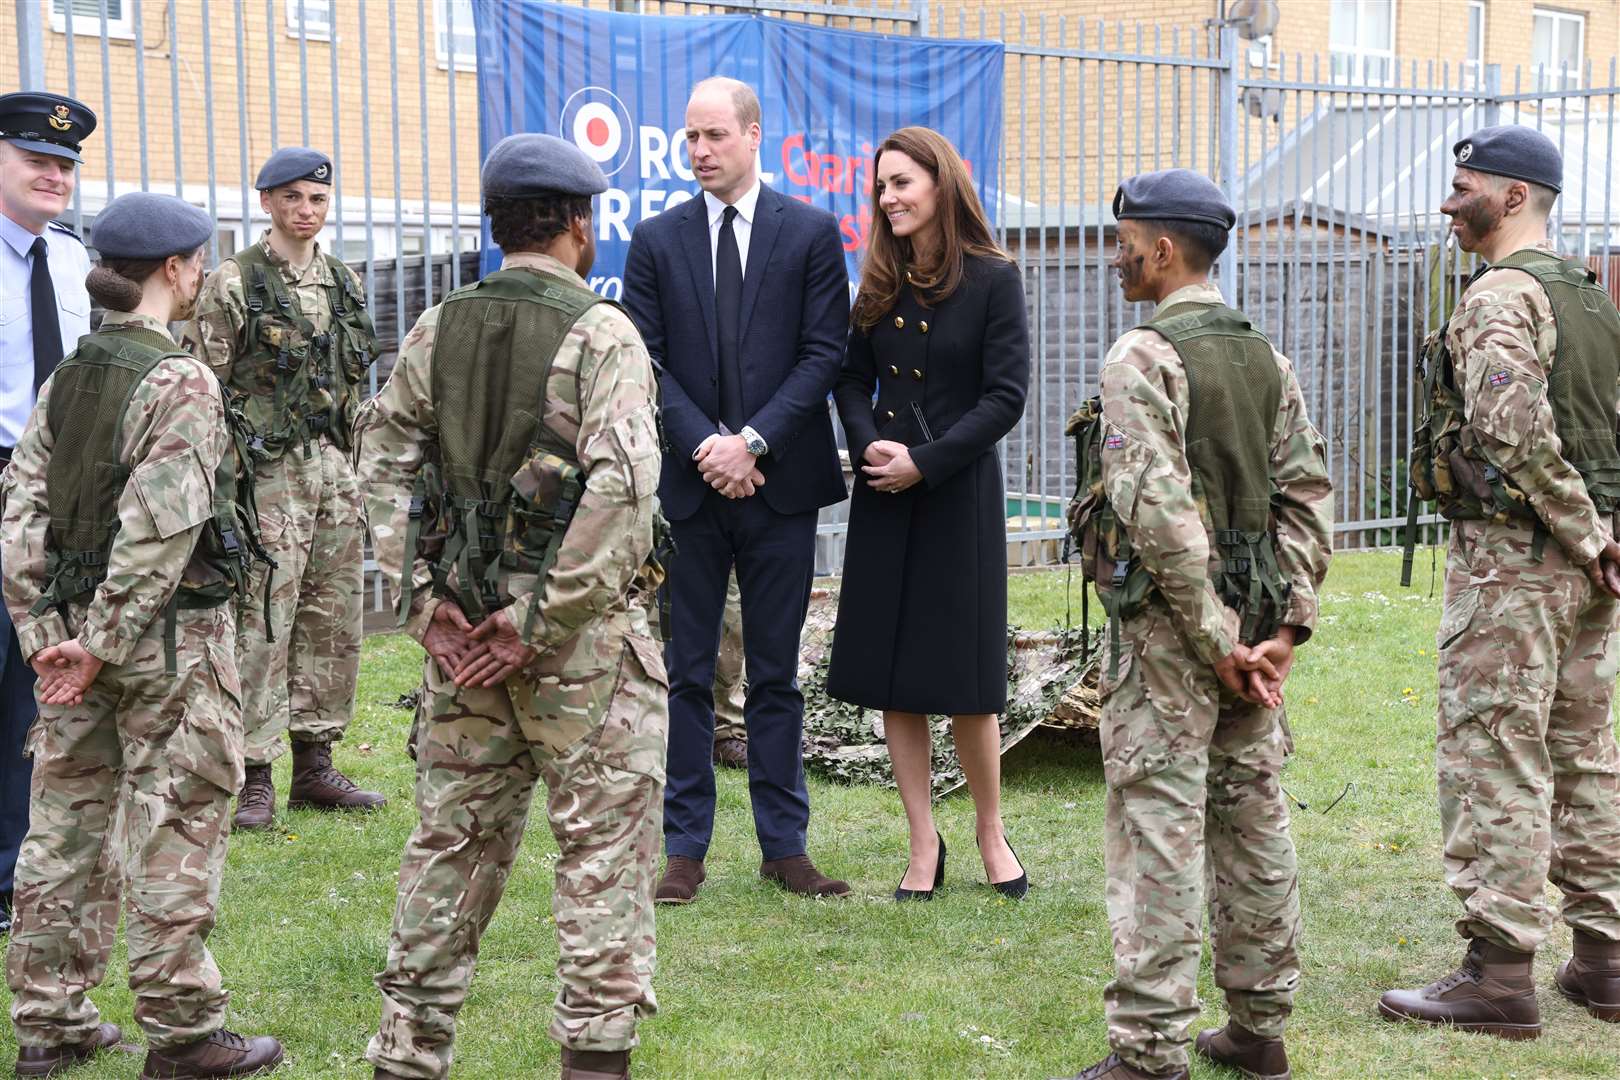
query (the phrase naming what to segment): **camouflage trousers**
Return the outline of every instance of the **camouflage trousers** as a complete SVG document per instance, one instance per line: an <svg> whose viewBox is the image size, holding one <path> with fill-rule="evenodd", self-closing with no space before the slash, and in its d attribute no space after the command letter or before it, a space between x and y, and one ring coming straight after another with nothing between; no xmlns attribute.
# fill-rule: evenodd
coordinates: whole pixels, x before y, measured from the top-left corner
<svg viewBox="0 0 1620 1080"><path fill-rule="evenodd" d="M744 657L739 587L733 570L728 584L713 689L715 708L715 740L746 739L744 720L745 685Z"/></svg>
<svg viewBox="0 0 1620 1080"><path fill-rule="evenodd" d="M78 707L43 706L28 739L33 763L29 830L18 860L14 925L5 965L18 1044L45 1048L85 1040L93 1034L101 1017L86 993L104 980L117 929L122 891L134 1016L155 1049L202 1039L222 1025L228 996L205 942L215 921L230 818L227 805L243 779L240 691L235 665L234 619L227 608L178 612L177 676L166 675L161 615L124 665L104 667Z"/></svg>
<svg viewBox="0 0 1620 1080"><path fill-rule="evenodd" d="M312 446L307 460L300 445L290 446L279 459L256 466L256 494L264 544L278 564L273 573L270 612L274 641L267 640L263 616L264 566L258 566L243 607L238 663L245 692L246 761L250 765L268 764L286 751L285 734L318 742L339 740L352 719L362 636L364 511L349 457L324 440Z"/></svg>
<svg viewBox="0 0 1620 1080"><path fill-rule="evenodd" d="M558 991L549 1034L563 1045L580 1050L617 1050L635 1047L637 1021L657 1011L651 980L655 958L654 888L660 847L667 726L667 682L661 657L641 617L636 632L610 635L603 644L575 643L561 651L601 651L608 663L588 674L565 655L544 654L534 667L495 689L457 689L428 659L413 741L418 770L415 798L420 820L404 851L386 969L375 978L383 999L380 1028L366 1051L371 1063L403 1077L436 1080L449 1074L456 1018L473 977L480 939L497 909L523 834L537 778L547 786L546 814L559 849L552 904L558 936Z"/></svg>
<svg viewBox="0 0 1620 1080"><path fill-rule="evenodd" d="M1301 976L1297 948L1301 922L1296 859L1279 773L1290 744L1282 711L1256 708L1224 692L1212 670L1192 658L1163 607L1156 605L1125 622L1117 665L1111 665L1106 643L1100 690L1104 698L1100 730L1107 788L1106 833L1107 905L1114 943L1115 977L1105 991L1110 1044L1128 1063L1152 1072L1186 1067L1191 1028L1200 1011L1196 990L1201 952L1202 904L1207 893L1216 983L1225 993L1232 1020L1261 1035L1281 1036Z"/></svg>
<svg viewBox="0 0 1620 1080"><path fill-rule="evenodd" d="M1438 634L1439 678L1437 765L1446 879L1465 907L1457 928L1464 937L1483 937L1518 951L1534 951L1547 938L1554 917L1544 891L1549 880L1564 893L1563 918L1572 926L1608 940L1620 940L1620 761L1610 709L1620 658L1615 641L1616 602L1599 592L1551 539L1537 562L1531 528L1461 521L1454 524L1447 560L1444 609Z"/></svg>

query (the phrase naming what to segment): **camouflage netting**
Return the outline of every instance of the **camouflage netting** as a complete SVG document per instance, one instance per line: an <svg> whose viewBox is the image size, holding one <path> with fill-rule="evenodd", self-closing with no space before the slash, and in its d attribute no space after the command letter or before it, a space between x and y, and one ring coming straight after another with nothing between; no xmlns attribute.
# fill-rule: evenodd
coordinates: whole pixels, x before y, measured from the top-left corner
<svg viewBox="0 0 1620 1080"><path fill-rule="evenodd" d="M1082 663L1080 630L1033 632L1009 627L1007 652L1009 688L1008 710L1000 717L1002 754L1039 727L1054 728L1095 742L1099 712L1095 637L1090 663ZM805 761L808 768L830 779L894 786L879 713L830 699L825 692L828 656L837 606L837 590L815 590L801 640L800 681L805 697ZM964 783L945 717L932 720L934 789L937 796L946 794Z"/></svg>

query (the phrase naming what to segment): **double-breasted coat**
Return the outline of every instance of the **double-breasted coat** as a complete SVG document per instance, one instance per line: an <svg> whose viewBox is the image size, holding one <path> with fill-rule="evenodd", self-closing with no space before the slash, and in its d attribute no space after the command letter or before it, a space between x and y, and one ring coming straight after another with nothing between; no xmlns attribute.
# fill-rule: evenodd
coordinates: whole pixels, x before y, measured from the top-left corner
<svg viewBox="0 0 1620 1080"><path fill-rule="evenodd" d="M1022 416L1029 375L1028 327L1021 277L1014 263L969 255L960 286L935 308L926 307L909 288L868 333L852 326L835 397L855 472L840 601L830 663L828 692L836 698L866 707L931 714L998 713L1006 704L1006 503L996 445ZM881 437L907 442L923 480L902 493L886 493L869 486L861 469L868 444ZM930 440L909 417L913 403L920 407Z"/></svg>

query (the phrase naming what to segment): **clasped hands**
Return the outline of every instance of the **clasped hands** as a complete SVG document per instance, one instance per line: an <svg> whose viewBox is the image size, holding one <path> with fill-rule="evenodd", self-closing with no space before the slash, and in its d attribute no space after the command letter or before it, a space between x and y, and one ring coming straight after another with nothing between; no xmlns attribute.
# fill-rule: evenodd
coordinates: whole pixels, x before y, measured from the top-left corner
<svg viewBox="0 0 1620 1080"><path fill-rule="evenodd" d="M29 663L36 673L39 704L57 706L75 706L82 703L84 695L99 674L104 662L84 648L77 639L70 639L40 649L30 657Z"/></svg>
<svg viewBox="0 0 1620 1080"><path fill-rule="evenodd" d="M495 612L475 627L467 619L457 603L441 599L421 640L425 649L458 686L467 688L488 687L498 685L533 661L537 654L536 650L522 642L505 609Z"/></svg>
<svg viewBox="0 0 1620 1080"><path fill-rule="evenodd" d="M1276 636L1251 646L1236 644L1231 652L1216 664L1214 670L1223 685L1233 693L1254 704L1267 708L1277 708L1283 704L1282 687L1290 672L1294 661L1294 644L1295 632L1293 626L1282 626Z"/></svg>
<svg viewBox="0 0 1620 1080"><path fill-rule="evenodd" d="M1595 588L1613 597L1620 598L1620 544L1613 539L1606 539L1604 549L1582 568Z"/></svg>
<svg viewBox="0 0 1620 1080"><path fill-rule="evenodd" d="M753 454L748 451L746 442L741 435L715 435L706 439L693 456L705 482L730 500L752 496L766 481Z"/></svg>
<svg viewBox="0 0 1620 1080"><path fill-rule="evenodd" d="M861 466L869 485L880 492L897 493L913 486L922 480L922 474L913 461L906 445L899 442L879 439L869 444L862 455L869 464Z"/></svg>

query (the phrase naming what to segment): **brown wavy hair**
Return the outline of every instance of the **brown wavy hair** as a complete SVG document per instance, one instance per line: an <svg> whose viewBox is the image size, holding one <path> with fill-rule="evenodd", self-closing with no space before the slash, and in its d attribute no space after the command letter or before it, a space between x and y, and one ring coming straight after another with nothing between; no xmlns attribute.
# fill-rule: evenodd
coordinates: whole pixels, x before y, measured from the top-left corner
<svg viewBox="0 0 1620 1080"><path fill-rule="evenodd" d="M910 284L921 303L934 308L953 294L962 282L964 257L971 255L1011 262L1011 258L996 242L964 161L950 142L936 131L915 125L897 130L882 141L874 153L872 168L872 226L852 320L858 328L867 333L897 303L907 270L911 272ZM910 239L896 237L879 204L881 194L876 179L882 155L891 150L905 154L930 174L936 185L936 217L940 226L940 244L927 264L915 259Z"/></svg>

